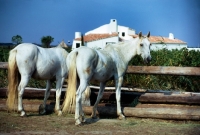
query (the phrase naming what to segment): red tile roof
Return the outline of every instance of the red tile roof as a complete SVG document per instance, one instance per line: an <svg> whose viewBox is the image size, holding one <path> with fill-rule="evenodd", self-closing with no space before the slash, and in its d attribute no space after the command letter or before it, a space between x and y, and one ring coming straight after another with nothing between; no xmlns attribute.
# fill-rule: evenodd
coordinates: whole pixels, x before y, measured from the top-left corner
<svg viewBox="0 0 200 135"><path fill-rule="evenodd" d="M83 36L83 37L84 42L89 42L103 39L113 37L118 36L118 33L114 33L108 34L110 33L106 33L104 34L90 34ZM187 43L183 41L178 39L169 39L168 37L154 36L149 36L151 37L149 39L151 43L174 43L185 44ZM81 41L81 38L77 38L74 40L78 41ZM130 35L134 38L135 38L139 35Z"/></svg>
<svg viewBox="0 0 200 135"><path fill-rule="evenodd" d="M183 41L178 39L169 39L168 37L156 36L150 36L149 40L150 40L151 43L176 43L185 44L187 43ZM139 35L132 35L133 38L135 38Z"/></svg>
<svg viewBox="0 0 200 135"><path fill-rule="evenodd" d="M187 43L183 41L178 39L170 39L166 37L156 36L150 36L149 40L150 40L151 43L178 43L185 44Z"/></svg>
<svg viewBox="0 0 200 135"><path fill-rule="evenodd" d="M114 33L108 34L110 33L106 33L104 34L90 34L83 36L84 43L85 42L89 42L102 39L113 37L118 36L118 33ZM77 38L74 40L78 41L81 41L81 38Z"/></svg>

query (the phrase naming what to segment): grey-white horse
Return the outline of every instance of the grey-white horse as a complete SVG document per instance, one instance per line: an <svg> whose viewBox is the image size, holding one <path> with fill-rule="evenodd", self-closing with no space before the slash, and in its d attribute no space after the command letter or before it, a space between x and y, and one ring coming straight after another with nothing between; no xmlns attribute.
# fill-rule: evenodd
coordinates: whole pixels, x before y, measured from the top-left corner
<svg viewBox="0 0 200 135"><path fill-rule="evenodd" d="M103 49L99 50L92 49L87 47L82 47L75 49L68 55L67 59L67 63L69 72L68 79L68 89L66 93L67 94L63 104L63 111L68 111L75 106L75 125L79 125L86 120L84 120L84 113L82 109L81 98L82 93L84 92L90 80L98 80L100 83L100 88L96 102L93 108L92 114L91 116L95 119L96 115L97 106L103 94L105 87L107 81L112 77L114 77L116 90L117 112L119 119L123 119L126 117L122 113L120 101L121 97L121 86L123 82L123 77L127 69L129 61L136 55L141 55L145 62L149 62L151 60L150 49L150 43L148 39L150 36L150 31L145 38L140 31L138 37L127 42L120 43L116 44L108 45Z"/></svg>
<svg viewBox="0 0 200 135"><path fill-rule="evenodd" d="M66 62L66 59L68 55L68 52L58 45L58 47L52 48L42 48L33 44L28 43L24 43L19 45L10 51L8 62L8 91L7 106L9 110L13 110L15 108L15 104L18 98L18 111L22 112L21 113L21 117L26 115L26 113L23 106L22 99L22 98L25 88L29 81L31 77L37 79L47 80L46 88L43 105L41 112L43 115L45 112L46 102L48 97L49 97L51 85L53 81L56 81L56 98L55 111L59 114L57 115L61 115L60 103L60 99L62 88L63 83L68 73Z"/></svg>

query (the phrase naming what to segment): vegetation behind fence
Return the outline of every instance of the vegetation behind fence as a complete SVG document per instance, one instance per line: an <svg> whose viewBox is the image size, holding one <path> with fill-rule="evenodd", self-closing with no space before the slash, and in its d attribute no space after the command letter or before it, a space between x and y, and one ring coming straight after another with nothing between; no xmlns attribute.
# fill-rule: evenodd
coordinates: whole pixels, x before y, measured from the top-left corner
<svg viewBox="0 0 200 135"><path fill-rule="evenodd" d="M165 75L141 75L127 74L125 77L124 85L128 85L132 84L132 86L142 88L158 90L177 90L188 91L199 92L200 90L200 76L185 76ZM200 52L192 50L190 52L188 49L184 48L180 50L170 50L164 49L156 51L151 51L152 60L150 65L153 66L170 66L191 67L200 67ZM143 66L144 64L142 61L141 57L134 57L129 64L130 65L138 65Z"/></svg>
<svg viewBox="0 0 200 135"><path fill-rule="evenodd" d="M177 90L186 91L199 92L200 86L200 76L186 76L164 75L156 75L130 74L126 74L124 80L123 86L127 86L134 87L149 89L160 90ZM170 50L164 49L156 51L151 51L152 59L151 63L148 65L155 66L170 66L191 67L200 67L200 52L192 50L190 52L188 49L184 48L180 50ZM1 47L0 45L0 61L3 62L7 62L9 51L12 47ZM6 87L7 85L7 70L0 70L0 87ZM146 66L143 62L141 57L139 56L134 57L129 64L129 65L136 66ZM45 88L45 81L36 81L32 79L31 80L28 86L33 87ZM114 86L114 81L109 81L107 85L108 86ZM100 83L95 82L91 82L91 84L99 85L98 84ZM69 52L70 48L67 51Z"/></svg>

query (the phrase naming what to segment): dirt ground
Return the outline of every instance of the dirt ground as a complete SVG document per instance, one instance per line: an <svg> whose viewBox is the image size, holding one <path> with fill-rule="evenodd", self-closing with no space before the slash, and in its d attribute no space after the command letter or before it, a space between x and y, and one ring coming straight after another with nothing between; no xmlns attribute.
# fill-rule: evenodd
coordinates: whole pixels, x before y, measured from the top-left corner
<svg viewBox="0 0 200 135"><path fill-rule="evenodd" d="M147 119L128 117L124 120L119 120L116 118L100 118L96 120L90 119L90 116L86 116L87 120L83 126L74 126L74 114L69 114L65 116L59 116L59 117L55 114L44 115L42 116L34 112L34 113L29 112L27 117L20 117L19 114L14 112L10 113L4 111L0 111L0 134L4 135L8 135L12 134L17 135L37 135L35 134L44 135L42 134L49 135L59 134L64 135L121 135L161 135L200 135L200 121L175 121L169 120L151 119Z"/></svg>

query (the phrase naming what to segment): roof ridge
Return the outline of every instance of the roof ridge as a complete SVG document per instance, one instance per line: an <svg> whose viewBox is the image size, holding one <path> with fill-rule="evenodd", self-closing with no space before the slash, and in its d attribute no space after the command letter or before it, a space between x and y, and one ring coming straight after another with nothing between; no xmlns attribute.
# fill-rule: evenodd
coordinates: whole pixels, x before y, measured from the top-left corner
<svg viewBox="0 0 200 135"><path fill-rule="evenodd" d="M108 38L116 36L118 36L118 33L117 32L114 32L110 33L91 33L87 35L83 36L85 42L89 42L102 39ZM81 41L81 38L77 38L73 40Z"/></svg>

